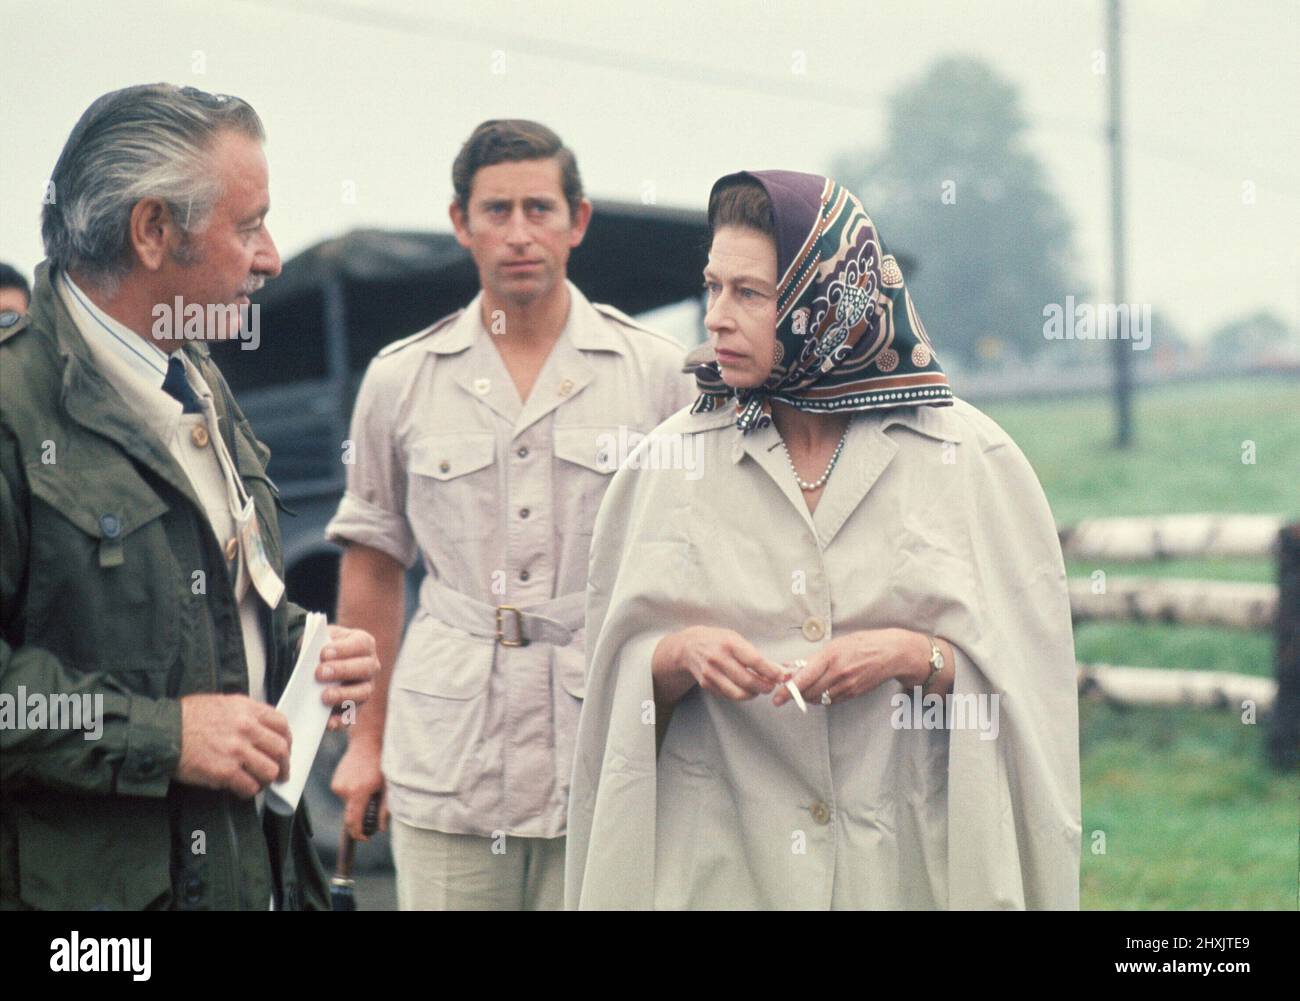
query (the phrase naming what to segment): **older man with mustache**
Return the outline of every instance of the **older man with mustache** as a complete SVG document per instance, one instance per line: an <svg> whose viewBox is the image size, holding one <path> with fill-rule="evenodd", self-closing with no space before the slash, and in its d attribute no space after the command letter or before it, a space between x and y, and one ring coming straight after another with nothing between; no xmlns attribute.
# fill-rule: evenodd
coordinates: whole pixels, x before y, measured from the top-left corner
<svg viewBox="0 0 1300 1001"><path fill-rule="evenodd" d="M280 259L266 226L269 203L262 122L245 101L188 88L152 84L117 91L95 100L74 128L53 171L41 228L48 259L39 266L30 314L0 320L0 550L0 697L94 698L98 740L78 730L31 725L0 730L0 909L328 909L328 892L303 805L290 817L262 808L266 785L287 775L292 738L287 719L272 707L288 681L304 629L305 611L284 598L276 490L265 469L270 452L254 435L202 340L157 337L160 311L196 306L213 319L206 339L230 338L251 292L280 271ZM378 665L369 633L333 627L317 676L341 726L339 710L367 699Z"/></svg>

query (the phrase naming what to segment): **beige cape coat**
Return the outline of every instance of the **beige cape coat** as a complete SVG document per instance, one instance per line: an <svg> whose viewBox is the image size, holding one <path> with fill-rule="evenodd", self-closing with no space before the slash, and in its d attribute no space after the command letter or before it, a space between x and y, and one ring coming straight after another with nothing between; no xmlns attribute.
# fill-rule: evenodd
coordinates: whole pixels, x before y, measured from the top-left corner
<svg viewBox="0 0 1300 1001"><path fill-rule="evenodd" d="M1081 833L1076 676L1065 572L1051 512L1030 465L1004 430L960 399L955 405L857 413L814 516L809 515L774 426L740 435L730 407L708 414L676 413L641 444L613 479L595 523L587 600L587 682L569 804L566 904L571 908L1078 908ZM736 703L694 688L678 703L657 756L650 657L662 636L695 623L735 629L776 663L806 656L847 631L899 626L944 637L956 650L955 701L946 711L909 703L899 681L832 706L771 706L769 696Z"/></svg>

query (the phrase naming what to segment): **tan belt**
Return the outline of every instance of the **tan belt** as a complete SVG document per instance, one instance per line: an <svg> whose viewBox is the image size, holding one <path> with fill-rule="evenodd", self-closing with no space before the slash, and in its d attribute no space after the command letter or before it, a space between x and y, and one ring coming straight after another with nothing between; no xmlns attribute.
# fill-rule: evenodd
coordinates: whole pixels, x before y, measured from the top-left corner
<svg viewBox="0 0 1300 1001"><path fill-rule="evenodd" d="M585 622L585 592L575 592L521 608L508 605L496 606L475 600L447 586L427 573L421 584L421 605L432 616L471 635L494 639L506 647L521 647L533 642L543 642L558 646L568 646L574 633L582 629Z"/></svg>

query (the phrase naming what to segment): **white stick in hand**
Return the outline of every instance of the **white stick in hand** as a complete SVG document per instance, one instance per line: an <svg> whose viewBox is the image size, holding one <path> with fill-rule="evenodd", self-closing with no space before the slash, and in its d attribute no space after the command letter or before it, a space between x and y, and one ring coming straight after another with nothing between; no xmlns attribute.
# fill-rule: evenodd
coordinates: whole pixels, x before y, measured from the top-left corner
<svg viewBox="0 0 1300 1001"><path fill-rule="evenodd" d="M794 682L793 673L785 680L784 684L791 696L794 702L802 712L807 713L807 706L798 687ZM789 665L795 674L807 666L807 661L801 658L794 661Z"/></svg>

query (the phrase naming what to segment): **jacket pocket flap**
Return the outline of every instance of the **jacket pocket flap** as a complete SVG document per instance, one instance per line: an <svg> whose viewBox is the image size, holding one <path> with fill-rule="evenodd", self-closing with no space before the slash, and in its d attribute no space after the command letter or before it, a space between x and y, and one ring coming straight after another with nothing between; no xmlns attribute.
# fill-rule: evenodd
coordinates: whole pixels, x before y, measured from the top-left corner
<svg viewBox="0 0 1300 1001"><path fill-rule="evenodd" d="M484 468L492 463L495 451L495 434L489 431L452 434L432 434L423 436L412 444L409 461L410 471L442 481L449 480Z"/></svg>
<svg viewBox="0 0 1300 1001"><path fill-rule="evenodd" d="M31 493L88 535L99 539L125 536L166 512L170 506L136 473L116 469L88 471L82 474L58 466L33 463L25 467ZM93 490L86 489L89 482L96 484Z"/></svg>
<svg viewBox="0 0 1300 1001"><path fill-rule="evenodd" d="M495 658L495 640L477 637L418 612L408 628L394 671L393 683L396 687L419 694L448 699L464 700L473 698L483 692L490 678Z"/></svg>

